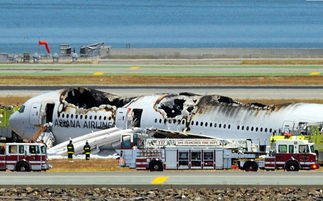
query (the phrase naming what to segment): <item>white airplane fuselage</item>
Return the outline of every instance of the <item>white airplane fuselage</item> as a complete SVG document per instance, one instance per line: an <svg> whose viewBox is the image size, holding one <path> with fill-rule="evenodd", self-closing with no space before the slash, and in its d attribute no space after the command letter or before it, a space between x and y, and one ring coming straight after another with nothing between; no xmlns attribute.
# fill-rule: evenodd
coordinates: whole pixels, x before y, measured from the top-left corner
<svg viewBox="0 0 323 201"><path fill-rule="evenodd" d="M71 100L71 96L66 99L62 98L63 89L58 91L50 92L30 99L25 103L20 111L13 114L10 119L10 125L13 131L24 138L29 138L38 130L41 125L50 122L53 124L52 131L58 143L98 130L104 129L116 126L120 128L127 128L132 126L144 128L153 128L185 132L213 137L232 139L233 138L246 139L250 139L261 144L268 144L270 135L287 126L292 127L301 122L318 122L323 120L323 104L297 103L271 106L267 106L256 104L241 104L227 97L217 96L202 96L194 94L159 94L148 96L135 97L121 107L117 104L100 104L95 107L87 108L80 105L75 105L75 102L82 100L73 100L74 105L65 100Z"/></svg>

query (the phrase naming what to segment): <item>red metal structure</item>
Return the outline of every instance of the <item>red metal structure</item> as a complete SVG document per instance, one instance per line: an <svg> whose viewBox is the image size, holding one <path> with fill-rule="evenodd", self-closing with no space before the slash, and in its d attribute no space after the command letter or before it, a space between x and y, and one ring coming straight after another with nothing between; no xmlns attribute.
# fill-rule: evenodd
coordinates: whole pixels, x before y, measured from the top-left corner
<svg viewBox="0 0 323 201"><path fill-rule="evenodd" d="M38 44L41 45L45 45L45 46L47 53L50 53L52 51L50 49L47 41L39 41Z"/></svg>

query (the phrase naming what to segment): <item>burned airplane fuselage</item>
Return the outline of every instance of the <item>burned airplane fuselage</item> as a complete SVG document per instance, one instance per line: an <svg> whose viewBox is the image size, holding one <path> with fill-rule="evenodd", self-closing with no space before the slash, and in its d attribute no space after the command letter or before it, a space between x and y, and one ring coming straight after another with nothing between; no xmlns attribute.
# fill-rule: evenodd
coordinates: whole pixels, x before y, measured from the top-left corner
<svg viewBox="0 0 323 201"><path fill-rule="evenodd" d="M323 118L323 105L319 104L311 104L303 103L272 105L269 106L258 103L243 104L228 97L216 95L211 95L203 96L195 94L185 93L171 94L158 95L147 97L140 97L126 105L125 107L135 109L143 109L141 127L146 128L155 128L200 134L208 136L223 138L243 138L256 140L262 144L267 144L271 135L286 127L292 127L297 126L299 122L310 122L321 121Z"/></svg>
<svg viewBox="0 0 323 201"><path fill-rule="evenodd" d="M120 128L138 127L145 128L153 128L198 134L214 137L227 138L244 138L262 141L269 140L269 136L286 126L291 126L298 125L299 122L315 122L323 120L323 105L302 103L275 105L268 106L257 103L243 104L225 96L213 95L202 96L197 94L186 93L174 94L159 94L148 96L141 96L130 98L126 98L95 90L81 87L61 90L35 97L27 101L24 105L24 110L16 113L12 117L10 122L14 131L26 138L31 137L42 124L49 122L53 122L52 130L58 142L60 142L98 130L116 126Z"/></svg>

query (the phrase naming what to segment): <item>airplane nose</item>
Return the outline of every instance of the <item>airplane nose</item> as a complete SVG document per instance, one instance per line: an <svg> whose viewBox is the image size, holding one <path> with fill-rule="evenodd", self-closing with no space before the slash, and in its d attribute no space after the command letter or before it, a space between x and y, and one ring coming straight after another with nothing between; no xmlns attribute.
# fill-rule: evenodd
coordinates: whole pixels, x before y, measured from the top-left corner
<svg viewBox="0 0 323 201"><path fill-rule="evenodd" d="M19 123L18 119L17 115L18 116L17 112L14 112L14 113L10 115L9 121L9 125L12 130L16 130L15 129Z"/></svg>

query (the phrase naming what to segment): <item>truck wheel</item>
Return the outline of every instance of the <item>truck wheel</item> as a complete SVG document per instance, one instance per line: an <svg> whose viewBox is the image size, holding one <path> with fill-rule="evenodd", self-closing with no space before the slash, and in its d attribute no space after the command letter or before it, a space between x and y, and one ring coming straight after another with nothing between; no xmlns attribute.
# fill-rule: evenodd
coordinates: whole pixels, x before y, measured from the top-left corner
<svg viewBox="0 0 323 201"><path fill-rule="evenodd" d="M299 171L300 168L298 162L294 161L290 161L286 164L285 169L288 171Z"/></svg>
<svg viewBox="0 0 323 201"><path fill-rule="evenodd" d="M153 161L151 162L150 162L149 166L149 170L152 171L163 171L163 167L162 162L158 161Z"/></svg>
<svg viewBox="0 0 323 201"><path fill-rule="evenodd" d="M31 170L29 164L28 164L24 162L19 162L16 166L16 171L30 171Z"/></svg>
<svg viewBox="0 0 323 201"><path fill-rule="evenodd" d="M258 169L258 164L256 162L252 161L249 161L245 163L243 167L244 170L247 171L252 171L256 172Z"/></svg>

